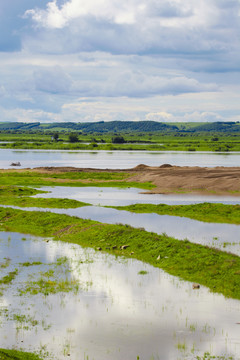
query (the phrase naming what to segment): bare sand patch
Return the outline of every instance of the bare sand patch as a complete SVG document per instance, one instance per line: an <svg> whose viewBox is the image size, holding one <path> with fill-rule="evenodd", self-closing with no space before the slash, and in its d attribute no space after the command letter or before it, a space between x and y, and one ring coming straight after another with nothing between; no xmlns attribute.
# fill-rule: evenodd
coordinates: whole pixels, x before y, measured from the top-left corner
<svg viewBox="0 0 240 360"><path fill-rule="evenodd" d="M187 167L173 166L166 164L159 167L146 167L139 166L131 170L137 174L131 177L131 181L152 181L156 188L149 192L158 194L162 193L189 192L194 193L209 193L221 195L236 195L240 196L240 167L217 167L213 168L201 167Z"/></svg>

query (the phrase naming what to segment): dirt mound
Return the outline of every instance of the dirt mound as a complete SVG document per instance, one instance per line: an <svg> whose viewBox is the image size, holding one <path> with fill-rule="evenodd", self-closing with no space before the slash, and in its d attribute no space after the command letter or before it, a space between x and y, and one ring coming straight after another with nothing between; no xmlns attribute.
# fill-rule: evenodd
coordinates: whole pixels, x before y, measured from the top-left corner
<svg viewBox="0 0 240 360"><path fill-rule="evenodd" d="M172 165L168 164L164 164L158 167L161 168L169 168L174 167Z"/></svg>
<svg viewBox="0 0 240 360"><path fill-rule="evenodd" d="M144 170L149 169L149 166L148 166L144 164L140 164L138 165L131 170L135 170L140 171Z"/></svg>

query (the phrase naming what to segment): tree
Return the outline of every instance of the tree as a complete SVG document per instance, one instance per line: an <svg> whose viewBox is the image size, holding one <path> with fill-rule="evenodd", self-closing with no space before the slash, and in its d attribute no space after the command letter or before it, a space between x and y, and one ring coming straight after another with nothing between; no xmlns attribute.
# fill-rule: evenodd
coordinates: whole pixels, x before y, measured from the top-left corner
<svg viewBox="0 0 240 360"><path fill-rule="evenodd" d="M53 135L54 140L57 141L58 141L59 135L56 131Z"/></svg>
<svg viewBox="0 0 240 360"><path fill-rule="evenodd" d="M78 134L74 133L70 133L68 137L69 138L69 142L74 143L79 141L78 136Z"/></svg>
<svg viewBox="0 0 240 360"><path fill-rule="evenodd" d="M125 138L124 140L123 136L116 136L112 138L112 143L119 144L125 143Z"/></svg>

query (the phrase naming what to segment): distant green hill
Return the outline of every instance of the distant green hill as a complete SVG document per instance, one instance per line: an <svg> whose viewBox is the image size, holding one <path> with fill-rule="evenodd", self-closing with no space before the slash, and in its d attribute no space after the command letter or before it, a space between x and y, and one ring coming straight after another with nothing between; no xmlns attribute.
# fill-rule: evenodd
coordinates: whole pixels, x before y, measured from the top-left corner
<svg viewBox="0 0 240 360"><path fill-rule="evenodd" d="M1 122L0 125L0 130L26 130L34 128L39 128L41 126L39 122L32 123L14 122Z"/></svg>
<svg viewBox="0 0 240 360"><path fill-rule="evenodd" d="M100 121L102 122L80 123L58 123L50 124L44 127L45 129L58 128L63 128L77 130L87 132L118 132L125 131L123 132L130 131L149 132L153 131L172 130L178 130L177 126L168 124L151 121L141 121L137 122L133 121L112 121L108 122Z"/></svg>
<svg viewBox="0 0 240 360"><path fill-rule="evenodd" d="M212 123L208 123L202 124L193 128L189 129L189 131L194 132L198 131L199 132L207 132L211 131L220 132L239 132L240 130L240 125L239 123L231 122L214 122Z"/></svg>
<svg viewBox="0 0 240 360"><path fill-rule="evenodd" d="M30 129L49 130L60 129L68 131L100 132L98 133L129 131L134 132L136 131L141 132L168 131L174 131L178 130L178 127L174 125L170 125L165 123L161 123L152 121L141 121L137 122L133 121L114 121L106 122L102 121L100 122L78 123L69 122L59 123L46 123L48 124L33 123L29 124L12 122L4 123L0 123L0 130L22 130L24 131Z"/></svg>
<svg viewBox="0 0 240 360"><path fill-rule="evenodd" d="M40 131L65 131L69 132L76 131L87 133L98 133L141 132L183 132L187 133L204 132L224 132L233 133L240 132L240 122L223 122L201 123L176 123L172 124L153 121L111 121L107 122L102 121L98 122L77 123L73 122L49 123L43 123L37 122L33 123L13 122L0 122L0 131L26 132L31 131L31 132Z"/></svg>

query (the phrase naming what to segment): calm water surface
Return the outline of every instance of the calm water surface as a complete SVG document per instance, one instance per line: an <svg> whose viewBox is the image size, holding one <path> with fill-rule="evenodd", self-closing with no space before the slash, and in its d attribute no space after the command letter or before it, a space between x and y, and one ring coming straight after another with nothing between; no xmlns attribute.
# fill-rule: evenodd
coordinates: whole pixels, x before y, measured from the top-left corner
<svg viewBox="0 0 240 360"><path fill-rule="evenodd" d="M131 168L141 164L145 164L151 166L159 166L166 163L173 165L186 166L206 166L210 167L221 166L240 166L240 152L219 153L205 152L175 152L171 151L165 152L133 151L81 151L33 150L22 150L0 149L0 168L11 168L11 162L20 162L23 168L32 168L42 166L71 166L83 168L87 167L104 169L108 168L113 169L122 169Z"/></svg>
<svg viewBox="0 0 240 360"><path fill-rule="evenodd" d="M240 204L240 197L228 196L219 196L199 195L183 194L185 195L173 194L169 195L163 194L150 194L144 193L144 190L133 188L124 189L101 187L71 187L58 186L54 187L41 187L40 190L48 191L48 193L39 194L33 197L48 198L67 198L82 201L93 205L112 206L130 205L137 203L145 203L158 204L162 203L172 205L185 204L183 205L207 202L211 202L216 203L220 202L226 204Z"/></svg>
<svg viewBox="0 0 240 360"><path fill-rule="evenodd" d="M0 347L21 348L25 350L48 352L60 360L68 358L72 360L86 359L109 360L138 359L192 360L208 351L211 355L232 357L236 360L240 355L239 320L240 302L225 298L220 295L210 293L204 286L197 290L192 290L192 284L182 281L146 264L135 260L119 258L97 252L92 249L84 249L76 245L41 239L15 233L1 232L0 237L0 249L1 277L18 268L18 274L11 285L3 287L0 299ZM45 296L40 293L32 295L25 291L30 283L45 277L46 273L51 274L50 280L71 279L79 283L79 290ZM40 261L40 265L23 266L27 262ZM147 275L139 274L143 269Z"/></svg>

